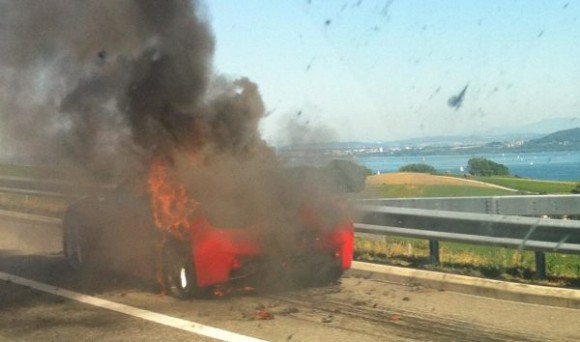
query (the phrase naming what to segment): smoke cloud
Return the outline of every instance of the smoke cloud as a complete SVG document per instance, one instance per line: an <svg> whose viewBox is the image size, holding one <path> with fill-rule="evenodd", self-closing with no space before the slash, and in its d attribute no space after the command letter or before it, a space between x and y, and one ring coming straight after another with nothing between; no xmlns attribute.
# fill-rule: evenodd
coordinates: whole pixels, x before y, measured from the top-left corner
<svg viewBox="0 0 580 342"><path fill-rule="evenodd" d="M248 153L265 147L256 127L265 110L256 85L246 78L232 81L214 75L211 65L214 48L214 39L198 2L186 0L82 1L57 0L23 1L0 1L0 107L1 133L9 143L7 148L38 162L67 164L94 174L99 174L115 167L122 171L146 161L154 154L186 147L223 152Z"/></svg>
<svg viewBox="0 0 580 342"><path fill-rule="evenodd" d="M285 129L286 135L283 144L292 146L295 145L303 145L332 142L337 140L337 135L331 128L318 124L314 124L308 121L304 122L295 117L288 117L285 123Z"/></svg>

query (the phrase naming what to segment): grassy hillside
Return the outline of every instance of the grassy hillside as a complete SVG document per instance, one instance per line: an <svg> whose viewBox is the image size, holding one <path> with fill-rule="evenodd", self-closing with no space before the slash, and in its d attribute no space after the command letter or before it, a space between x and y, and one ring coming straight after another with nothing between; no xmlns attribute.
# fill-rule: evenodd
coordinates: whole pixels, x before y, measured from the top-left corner
<svg viewBox="0 0 580 342"><path fill-rule="evenodd" d="M466 185L451 185L429 184L384 184L365 189L365 192L358 198L368 197L391 198L429 197L453 197L476 196L490 196L513 195L517 193L492 187L487 188L483 187L477 187Z"/></svg>
<svg viewBox="0 0 580 342"><path fill-rule="evenodd" d="M501 189L487 183L460 178L456 178L416 173L400 172L395 173L372 176L367 177L367 185L364 192L357 195L358 198L370 198L380 197L395 198L418 197L451 197L474 196L491 196L512 195L517 194L517 192Z"/></svg>
<svg viewBox="0 0 580 342"><path fill-rule="evenodd" d="M576 183L570 182L543 181L537 180L525 179L510 177L474 177L473 179L488 183L502 186L518 190L524 192L530 192L542 194L555 194L570 193L576 187Z"/></svg>

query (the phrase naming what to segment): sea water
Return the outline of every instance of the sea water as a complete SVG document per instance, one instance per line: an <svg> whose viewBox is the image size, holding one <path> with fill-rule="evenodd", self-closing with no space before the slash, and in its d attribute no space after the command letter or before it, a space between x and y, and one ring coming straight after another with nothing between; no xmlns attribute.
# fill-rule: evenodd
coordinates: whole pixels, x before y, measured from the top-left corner
<svg viewBox="0 0 580 342"><path fill-rule="evenodd" d="M408 164L419 163L431 165L440 173L447 173L458 174L467 173L468 159L482 157L507 166L511 175L527 178L548 180L571 181L580 181L580 151L565 151L559 152L513 153L490 153L478 155L462 155L458 154L418 156L372 156L358 157L356 161L376 173L396 172L401 167Z"/></svg>

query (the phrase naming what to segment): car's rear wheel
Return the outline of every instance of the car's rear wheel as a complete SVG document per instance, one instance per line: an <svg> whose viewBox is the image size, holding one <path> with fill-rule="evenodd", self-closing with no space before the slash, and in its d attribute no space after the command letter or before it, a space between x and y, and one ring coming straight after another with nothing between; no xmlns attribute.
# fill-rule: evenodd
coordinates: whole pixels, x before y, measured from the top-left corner
<svg viewBox="0 0 580 342"><path fill-rule="evenodd" d="M178 243L169 243L164 250L163 263L163 275L166 288L171 295L181 299L185 299L201 295L201 290L198 286L193 262L192 255L187 248L179 248Z"/></svg>

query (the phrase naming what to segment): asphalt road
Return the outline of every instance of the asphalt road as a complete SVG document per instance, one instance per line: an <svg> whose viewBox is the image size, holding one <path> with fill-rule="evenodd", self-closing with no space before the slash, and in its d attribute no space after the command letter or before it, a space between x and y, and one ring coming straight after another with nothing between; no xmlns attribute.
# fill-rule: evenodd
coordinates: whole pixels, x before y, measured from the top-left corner
<svg viewBox="0 0 580 342"><path fill-rule="evenodd" d="M419 283L397 284L346 276L340 284L319 288L293 289L278 292L237 294L224 298L183 301L157 294L152 283L110 274L91 274L82 277L68 268L61 253L60 226L28 223L0 217L0 271L129 306L262 339L274 341L553 341L576 341L580 336L580 311L497 300L422 288ZM0 340L17 341L88 341L99 340L180 341L184 340L203 341L211 339L188 332L39 291L0 279ZM273 319L263 320L258 315L267 312Z"/></svg>

